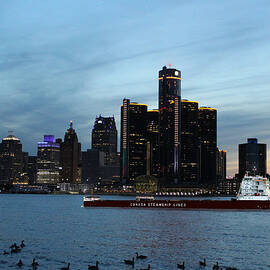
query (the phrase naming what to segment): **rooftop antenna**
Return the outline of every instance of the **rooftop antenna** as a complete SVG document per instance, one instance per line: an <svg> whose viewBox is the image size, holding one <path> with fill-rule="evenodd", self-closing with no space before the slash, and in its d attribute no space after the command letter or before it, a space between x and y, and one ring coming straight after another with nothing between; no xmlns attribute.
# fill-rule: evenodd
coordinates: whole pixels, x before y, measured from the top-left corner
<svg viewBox="0 0 270 270"><path fill-rule="evenodd" d="M73 123L71 119L70 122L70 127L72 130Z"/></svg>

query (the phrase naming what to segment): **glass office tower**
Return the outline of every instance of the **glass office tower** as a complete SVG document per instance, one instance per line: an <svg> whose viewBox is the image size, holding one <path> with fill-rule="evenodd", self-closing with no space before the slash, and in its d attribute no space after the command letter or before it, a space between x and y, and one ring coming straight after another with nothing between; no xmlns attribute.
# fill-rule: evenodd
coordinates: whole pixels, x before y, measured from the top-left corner
<svg viewBox="0 0 270 270"><path fill-rule="evenodd" d="M172 183L176 184L179 182L180 172L180 134L181 112L181 73L179 70L168 68L165 65L162 70L159 71L159 142L160 150L159 154L160 162L160 175L165 178L168 183Z"/></svg>

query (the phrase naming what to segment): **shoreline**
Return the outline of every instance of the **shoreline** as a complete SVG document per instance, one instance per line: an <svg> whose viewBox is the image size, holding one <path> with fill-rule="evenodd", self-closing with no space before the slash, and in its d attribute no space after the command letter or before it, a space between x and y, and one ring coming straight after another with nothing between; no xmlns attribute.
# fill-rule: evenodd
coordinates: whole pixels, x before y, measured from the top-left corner
<svg viewBox="0 0 270 270"><path fill-rule="evenodd" d="M230 195L221 194L217 195L212 194L210 195L202 195L204 194L197 195L191 196L193 195L163 195L149 194L129 193L114 193L102 192L98 192L93 195L104 196L130 196L134 197L139 196L145 196L164 197L177 197L182 198L211 197L222 197L220 198L227 197L234 197L236 196L232 194ZM88 193L70 192L46 192L48 193L42 192L0 192L0 196L2 194L12 194L17 195L15 194L32 195L73 195L88 196L92 194Z"/></svg>

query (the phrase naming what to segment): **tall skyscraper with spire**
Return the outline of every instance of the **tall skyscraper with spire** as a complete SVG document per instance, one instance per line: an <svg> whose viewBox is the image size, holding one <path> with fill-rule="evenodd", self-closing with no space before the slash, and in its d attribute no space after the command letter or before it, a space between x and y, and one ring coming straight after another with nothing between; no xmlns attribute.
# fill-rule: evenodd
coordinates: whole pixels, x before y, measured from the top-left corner
<svg viewBox="0 0 270 270"><path fill-rule="evenodd" d="M168 183L173 183L177 184L179 182L180 170L179 172L180 164L180 134L181 112L181 73L179 70L171 68L164 66L162 70L159 71L159 133L160 159L160 170L161 176L165 178Z"/></svg>
<svg viewBox="0 0 270 270"><path fill-rule="evenodd" d="M79 163L81 152L81 145L78 141L78 138L76 133L74 129L73 128L73 123L74 122L70 121L70 126L67 130L65 134L64 141L61 143L60 148L60 162L61 166L60 175L60 180L61 182L72 183L76 183L80 182Z"/></svg>

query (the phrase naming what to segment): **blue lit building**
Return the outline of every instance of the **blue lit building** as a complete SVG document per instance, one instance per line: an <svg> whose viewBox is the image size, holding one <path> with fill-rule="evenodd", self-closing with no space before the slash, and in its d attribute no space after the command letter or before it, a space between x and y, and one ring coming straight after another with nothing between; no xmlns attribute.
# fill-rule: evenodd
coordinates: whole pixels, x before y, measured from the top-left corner
<svg viewBox="0 0 270 270"><path fill-rule="evenodd" d="M55 184L60 181L59 180L59 172L60 150L60 145L54 141L54 136L52 135L44 135L44 141L42 142L38 142L37 161L37 183L40 184Z"/></svg>

